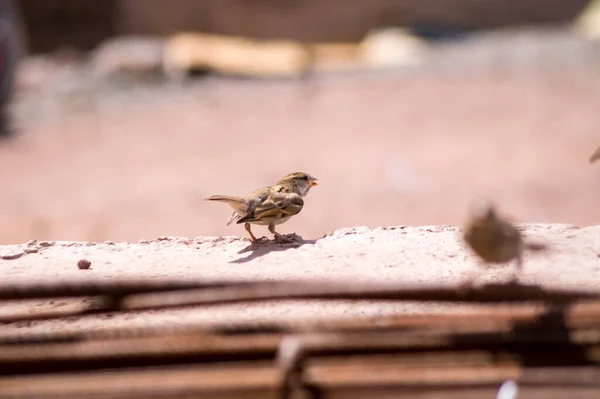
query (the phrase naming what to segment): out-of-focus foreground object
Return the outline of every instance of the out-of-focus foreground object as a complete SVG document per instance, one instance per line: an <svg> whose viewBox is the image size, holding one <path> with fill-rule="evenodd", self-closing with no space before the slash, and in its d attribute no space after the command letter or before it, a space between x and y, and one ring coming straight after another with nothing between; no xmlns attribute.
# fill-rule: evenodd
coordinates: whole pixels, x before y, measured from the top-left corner
<svg viewBox="0 0 600 399"><path fill-rule="evenodd" d="M600 40L600 0L592 0L582 12L578 17L575 22L575 30L580 33L587 38L596 40Z"/></svg>
<svg viewBox="0 0 600 399"><path fill-rule="evenodd" d="M4 138L10 136L13 131L11 124L9 106L13 96L16 71L19 61L26 51L25 40L25 32L19 8L19 3L12 0L0 0L0 138Z"/></svg>
<svg viewBox="0 0 600 399"><path fill-rule="evenodd" d="M102 282L62 281L55 284L32 280L24 284L0 283L0 298L15 305L37 298L95 297L76 308L57 310L37 308L35 312L21 311L0 315L0 321L7 323L34 321L50 323L69 316L73 325L68 330L54 329L27 335L22 329L4 331L0 338L0 398L54 398L77 397L112 398L312 398L368 399L385 398L426 398L482 398L515 399L518 394L524 398L551 399L570 397L596 399L600 390L600 303L597 292L544 289L538 286L490 286L474 291L462 298L452 287L423 287L388 284L348 285L333 281L322 283L290 280L241 283L180 280L162 281L113 279ZM206 305L235 301L243 303L278 298L337 300L383 299L403 306L403 300L447 301L454 303L467 299L473 306L470 312L443 315L433 310L418 315L392 316L383 314L369 318L339 316L306 318L262 324L249 320L225 320L214 326L187 321L175 327L169 323L143 327L136 324L85 330L74 318L94 313L101 317L120 317L172 306L197 304L199 313L220 312Z"/></svg>

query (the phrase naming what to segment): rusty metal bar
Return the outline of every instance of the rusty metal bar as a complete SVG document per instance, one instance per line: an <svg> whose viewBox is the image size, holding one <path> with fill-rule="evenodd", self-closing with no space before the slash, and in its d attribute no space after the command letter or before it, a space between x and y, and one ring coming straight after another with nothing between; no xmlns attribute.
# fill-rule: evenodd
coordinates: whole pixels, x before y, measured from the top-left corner
<svg viewBox="0 0 600 399"><path fill-rule="evenodd" d="M157 292L178 289L186 289L210 287L215 288L240 284L232 281L210 282L182 279L129 279L116 280L112 279L96 280L32 280L25 282L0 281L0 300L29 299L37 299L58 297L101 296L105 295L118 297L134 293Z"/></svg>
<svg viewBox="0 0 600 399"><path fill-rule="evenodd" d="M474 363L463 365L459 355L454 363L436 365L433 361L423 365L402 363L400 357L390 358L384 363L379 359L355 358L352 365L343 357L307 362L302 378L306 383L322 393L339 389L377 387L395 387L403 389L433 388L482 387L498 386L507 379L516 379L520 386L548 387L553 386L567 392L569 387L583 387L600 389L600 367L525 368L515 362L503 361ZM92 373L78 373L37 376L16 376L0 378L0 398L33 397L37 398L100 395L150 395L203 394L220 392L275 391L278 385L277 370L273 362L258 361L211 364L103 371Z"/></svg>
<svg viewBox="0 0 600 399"><path fill-rule="evenodd" d="M568 358L579 362L600 363L600 329L564 331L559 329L545 329L542 336L539 328L485 333L448 333L446 329L425 328L417 330L344 332L303 334L297 337L281 334L245 334L229 336L217 336L202 334L176 334L160 336L123 339L95 340L77 342L0 345L0 369L0 373L42 372L48 370L117 367L196 361L273 358L280 343L293 338L307 353L323 355L334 353L358 353L390 351L404 351L488 349L494 351L501 349L522 352L534 351L536 346L554 345L557 351L569 347L572 351ZM548 355L543 353L539 357L543 362Z"/></svg>
<svg viewBox="0 0 600 399"><path fill-rule="evenodd" d="M548 312L548 306L537 304L485 304L472 309L441 314L401 315L374 317L359 319L355 317L335 317L328 320L317 319L313 320L307 319L298 324L282 323L248 323L220 324L212 326L192 325L173 327L169 326L127 327L108 327L104 330L72 332L51 331L40 334L24 334L20 329L0 337L0 344L27 342L34 343L76 341L86 339L96 339L146 337L163 334L214 334L218 335L280 333L298 331L310 332L315 331L329 332L358 331L382 331L386 330L434 328L447 333L510 332L516 322L525 325L535 323ZM600 326L600 300L587 300L574 303L564 310L564 320L555 320L555 323L570 329L577 328L592 328ZM547 327L552 324L552 320L545 321Z"/></svg>
<svg viewBox="0 0 600 399"><path fill-rule="evenodd" d="M217 390L225 391L229 390L268 389L274 386L275 372L270 362L245 362L207 365L177 366L131 370L100 371L93 373L78 373L35 376L35 383L32 383L32 376L14 376L0 378L0 398L33 397L37 398L54 397L66 397L70 395L84 396L101 394L118 396L125 393L136 394L144 393L150 397L157 394L181 391L189 393L201 392L208 393Z"/></svg>
<svg viewBox="0 0 600 399"><path fill-rule="evenodd" d="M277 334L268 335L223 337L200 334L175 334L155 337L105 340L93 340L78 342L0 345L0 374L55 372L62 370L78 370L117 367L138 367L143 365L198 362L205 362L218 360L271 359L282 336Z"/></svg>
<svg viewBox="0 0 600 399"><path fill-rule="evenodd" d="M127 308L178 306L197 304L230 303L234 302L279 299L369 299L431 301L494 302L541 300L546 301L565 301L600 297L600 290L593 290L546 288L535 285L505 284L492 284L464 291L453 285L445 286L406 285L386 283L365 283L361 284L340 282L313 282L304 280L290 281L259 281L247 282L223 281L201 282L188 280L166 279L152 280L131 279L119 281L110 280L90 281L62 281L56 282L42 281L23 283L0 282L0 300L85 296L100 296L105 295L118 298L138 294L127 300Z"/></svg>
<svg viewBox="0 0 600 399"><path fill-rule="evenodd" d="M391 300L475 302L479 303L538 300L563 302L589 298L599 298L600 291L589 291L554 289L547 289L533 285L488 285L465 292L454 286L400 286L396 284L363 284L286 282L266 283L260 282L245 286L227 287L216 289L205 289L133 295L124 298L121 304L122 310L136 310L188 306L270 300L295 299L332 299Z"/></svg>
<svg viewBox="0 0 600 399"><path fill-rule="evenodd" d="M493 392L506 379L514 379L530 397L552 398L553 393L587 395L600 394L600 292L550 289L534 286L502 285L486 286L464 293L454 287L298 282L202 283L198 285L177 281L150 283L130 280L118 282L46 284L38 293L32 291L36 284L20 286L12 291L0 283L0 298L15 295L25 298L76 297L98 296L93 305L78 311L113 311L117 313L175 307L283 299L364 299L463 302L470 302L471 310L466 313L381 317L358 320L340 318L327 321L303 321L295 326L280 324L253 327L243 323L230 326L187 326L177 329L161 326L131 329L45 334L36 342L20 342L9 334L0 340L0 398L116 398L120 397L205 398L302 398L423 397L426 393L465 398L468 392ZM2 314L1 321L19 320L23 311ZM64 317L68 312L56 315L41 309L38 318ZM63 342L51 341L62 336Z"/></svg>
<svg viewBox="0 0 600 399"><path fill-rule="evenodd" d="M450 387L446 386L421 388L423 387L391 387L386 385L361 387L338 387L327 391L326 399L376 399L380 398L417 399L496 399L498 385L487 386ZM590 387L536 387L524 386L519 388L519 395L517 399L563 399L567 398L588 399L598 399L598 388Z"/></svg>
<svg viewBox="0 0 600 399"><path fill-rule="evenodd" d="M110 283L106 282L81 284L77 283L39 284L35 283L30 286L18 286L11 290L0 286L0 298L21 295L29 299L33 297L44 298L57 294L66 297L96 295L96 300L93 304L77 309L0 315L0 321L5 323L19 321L81 315L117 311L128 311L255 301L290 299L361 299L443 301L456 301L476 303L510 302L532 300L556 301L561 302L586 298L598 298L600 294L593 291L547 290L534 286L504 285L489 285L464 293L455 287L425 286L399 286L395 284L360 284L297 282L271 282L233 283L228 285L201 283L204 288L193 288L194 283L172 282L162 282L146 285L142 280ZM178 287L187 285L187 289L183 290Z"/></svg>
<svg viewBox="0 0 600 399"><path fill-rule="evenodd" d="M33 312L11 312L7 314L0 314L0 323L9 323L21 321L47 320L49 319L87 315L97 313L101 313L109 311L117 306L114 298L107 296L95 297L87 303L83 303L83 298L88 299L88 297L81 297L82 301L78 306L73 305L63 308L55 308L45 309L41 307L37 307ZM19 302L16 300L11 300L11 302Z"/></svg>

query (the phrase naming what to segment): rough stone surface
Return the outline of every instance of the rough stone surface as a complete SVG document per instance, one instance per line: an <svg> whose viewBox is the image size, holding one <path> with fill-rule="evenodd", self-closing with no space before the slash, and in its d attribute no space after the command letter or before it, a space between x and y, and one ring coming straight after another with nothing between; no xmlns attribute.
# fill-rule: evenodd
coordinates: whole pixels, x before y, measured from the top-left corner
<svg viewBox="0 0 600 399"><path fill-rule="evenodd" d="M62 279L88 281L102 279L176 277L194 279L271 280L298 279L324 281L423 283L458 284L478 267L477 262L461 241L458 228L449 226L397 227L359 227L339 229L317 240L307 240L302 244L267 244L251 245L246 238L230 237L204 237L190 238L164 237L132 243L118 242L110 243L59 242L50 247L39 246L39 252L25 254L17 259L0 261L4 280L17 282L38 278L54 281ZM57 331L66 332L81 328L91 331L152 325L175 326L188 323L206 325L271 322L290 323L305 320L327 320L334 317L348 317L353 318L416 313L427 311L469 312L468 306L377 301L278 301L208 306L201 308L173 309L115 316L110 314L50 321L27 321L0 325L0 336ZM582 228L563 224L534 224L520 226L526 239L548 243L552 249L547 253L535 253L525 257L525 267L519 281L526 283L577 288L592 288L600 286L600 225ZM18 311L35 312L49 307L64 310L89 303L89 298L83 301L73 299L33 301L27 306L6 302L0 304L0 318ZM514 270L514 264L482 270L477 284L509 280ZM83 273L73 266L81 257L90 260L94 267ZM2 253L24 251L28 244L0 247Z"/></svg>

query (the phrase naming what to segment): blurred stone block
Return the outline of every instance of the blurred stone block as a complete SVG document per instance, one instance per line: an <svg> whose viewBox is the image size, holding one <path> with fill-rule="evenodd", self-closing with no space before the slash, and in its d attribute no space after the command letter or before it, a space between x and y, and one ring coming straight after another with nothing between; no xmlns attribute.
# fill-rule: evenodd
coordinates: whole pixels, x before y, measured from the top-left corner
<svg viewBox="0 0 600 399"><path fill-rule="evenodd" d="M166 74L173 79L181 79L189 70L209 70L231 75L254 77L301 77L311 69L334 71L373 68L382 68L419 63L426 46L421 40L398 28L389 28L370 32L360 43L306 43L290 40L257 40L238 37L187 32L174 35L165 41L163 52L163 67Z"/></svg>
<svg viewBox="0 0 600 399"><path fill-rule="evenodd" d="M233 37L192 33L181 33L170 38L167 42L163 51L163 63L166 73L172 77L177 77L187 70L194 69L214 70L228 74L247 76L298 76L308 69L310 62L310 57L308 51L302 44L292 41L279 40L261 41L251 40L238 37Z"/></svg>
<svg viewBox="0 0 600 399"><path fill-rule="evenodd" d="M124 74L136 76L148 76L162 72L162 60L163 40L160 38L133 36L129 37L123 36L106 40L91 52L90 59L93 73L99 77L104 77L115 74Z"/></svg>

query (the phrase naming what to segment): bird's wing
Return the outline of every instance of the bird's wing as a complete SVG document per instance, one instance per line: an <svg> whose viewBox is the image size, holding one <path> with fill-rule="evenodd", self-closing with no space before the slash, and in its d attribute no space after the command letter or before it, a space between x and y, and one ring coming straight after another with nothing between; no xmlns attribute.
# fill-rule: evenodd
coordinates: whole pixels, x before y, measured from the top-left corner
<svg viewBox="0 0 600 399"><path fill-rule="evenodd" d="M298 213L303 209L304 201L301 196L295 193L289 193L284 196L277 204L278 207L285 215L292 216Z"/></svg>
<svg viewBox="0 0 600 399"><path fill-rule="evenodd" d="M296 193L292 193L272 192L266 200L261 204L257 205L253 212L247 216L238 220L237 223L241 223L261 220L264 221L275 220L285 216L292 216L300 212L303 207L304 203L303 199Z"/></svg>

